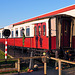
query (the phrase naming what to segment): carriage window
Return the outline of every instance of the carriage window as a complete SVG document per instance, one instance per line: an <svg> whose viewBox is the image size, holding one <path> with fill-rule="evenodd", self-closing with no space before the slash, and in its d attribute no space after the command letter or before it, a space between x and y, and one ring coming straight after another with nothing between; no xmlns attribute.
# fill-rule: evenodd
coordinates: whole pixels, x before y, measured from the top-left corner
<svg viewBox="0 0 75 75"><path fill-rule="evenodd" d="M34 32L35 30L34 34L36 37L37 33L37 29L35 25Z"/></svg>
<svg viewBox="0 0 75 75"><path fill-rule="evenodd" d="M39 37L41 34L41 27L39 25Z"/></svg>
<svg viewBox="0 0 75 75"><path fill-rule="evenodd" d="M30 36L30 28L28 26L26 29L26 36Z"/></svg>
<svg viewBox="0 0 75 75"><path fill-rule="evenodd" d="M11 31L11 37L13 37L13 31Z"/></svg>
<svg viewBox="0 0 75 75"><path fill-rule="evenodd" d="M2 33L2 37L3 39L3 35Z"/></svg>
<svg viewBox="0 0 75 75"><path fill-rule="evenodd" d="M45 36L45 25L43 25L43 36Z"/></svg>
<svg viewBox="0 0 75 75"><path fill-rule="evenodd" d="M20 30L20 36L23 36L22 29L21 27Z"/></svg>
<svg viewBox="0 0 75 75"><path fill-rule="evenodd" d="M16 29L16 37L18 37L18 29Z"/></svg>
<svg viewBox="0 0 75 75"><path fill-rule="evenodd" d="M0 39L1 37L1 32L0 34Z"/></svg>

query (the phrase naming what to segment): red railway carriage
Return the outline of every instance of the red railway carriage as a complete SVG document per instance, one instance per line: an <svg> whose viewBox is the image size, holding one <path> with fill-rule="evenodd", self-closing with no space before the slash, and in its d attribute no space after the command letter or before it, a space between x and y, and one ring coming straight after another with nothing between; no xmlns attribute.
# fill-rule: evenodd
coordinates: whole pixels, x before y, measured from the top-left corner
<svg viewBox="0 0 75 75"><path fill-rule="evenodd" d="M13 24L12 24L9 26L5 27L2 29L0 29L0 43L3 44L4 44L4 40L5 40L2 34L2 30L5 29L10 29L11 33L10 37L8 39L8 45L11 46L19 47L30 48L41 50L54 50L73 49L74 51L75 47L75 5L74 5L61 9L57 10L43 15L39 16L26 20ZM25 36L24 43L24 47L23 45L22 32L22 28L26 29L25 30L24 32Z"/></svg>

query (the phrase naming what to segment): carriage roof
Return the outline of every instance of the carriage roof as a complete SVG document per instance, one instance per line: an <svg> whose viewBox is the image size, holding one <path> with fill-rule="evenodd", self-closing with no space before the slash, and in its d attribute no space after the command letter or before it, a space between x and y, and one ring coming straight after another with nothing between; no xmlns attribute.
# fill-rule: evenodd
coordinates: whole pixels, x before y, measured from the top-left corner
<svg viewBox="0 0 75 75"><path fill-rule="evenodd" d="M19 22L13 24L11 25L16 25L21 24L27 22L28 22L39 19L49 17L55 15L59 15L64 14L69 15L75 17L75 13L74 15L75 9L75 5L71 5L73 6L66 7L52 12L42 15L29 19ZM67 14L70 13L72 14ZM69 12L68 13L68 11L69 11Z"/></svg>

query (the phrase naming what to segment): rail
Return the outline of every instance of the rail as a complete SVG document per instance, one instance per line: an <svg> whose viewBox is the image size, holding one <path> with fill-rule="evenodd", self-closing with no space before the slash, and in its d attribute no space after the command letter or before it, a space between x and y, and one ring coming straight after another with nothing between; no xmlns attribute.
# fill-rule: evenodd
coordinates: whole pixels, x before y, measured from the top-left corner
<svg viewBox="0 0 75 75"><path fill-rule="evenodd" d="M9 60L18 60L18 73L20 73L20 59L25 59L23 60L32 59L38 59L39 58L44 59L44 63L43 61L44 65L44 75L48 75L47 74L46 70L47 72L47 65L46 67L47 62L46 64L46 59L50 59L58 61L58 66L59 64L58 68L59 66L59 75L61 75L61 62L70 63L71 64L75 64L75 62L68 61L56 58L52 57L48 58L50 57L42 56L35 56L33 57L22 57L18 58L6 59ZM4 59L0 59L1 60L6 60Z"/></svg>
<svg viewBox="0 0 75 75"><path fill-rule="evenodd" d="M61 73L61 62L72 64L75 64L75 62L73 62L69 61L56 58L52 57L51 58L47 57L49 59L55 60L58 61L58 65L59 71L59 75L63 75Z"/></svg>

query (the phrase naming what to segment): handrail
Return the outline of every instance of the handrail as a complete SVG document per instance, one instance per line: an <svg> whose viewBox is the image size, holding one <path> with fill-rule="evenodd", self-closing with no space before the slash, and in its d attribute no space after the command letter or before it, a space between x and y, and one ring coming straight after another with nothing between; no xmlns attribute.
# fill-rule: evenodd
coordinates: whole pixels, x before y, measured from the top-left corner
<svg viewBox="0 0 75 75"><path fill-rule="evenodd" d="M50 59L56 60L59 61L60 60L62 62L73 64L75 64L75 62L70 61L66 60L59 59L57 58L51 57ZM48 57L47 56L47 58L48 58Z"/></svg>
<svg viewBox="0 0 75 75"><path fill-rule="evenodd" d="M1 60L13 60L22 59L26 59L24 60L29 59L35 59L42 58L47 57L45 58L52 59L57 61L61 60L59 61L72 64L75 64L75 62L70 61L66 60L63 60L58 58L50 57L51 58L44 56L45 57L41 56L35 56L33 57L26 57L14 58L4 59L0 59Z"/></svg>

